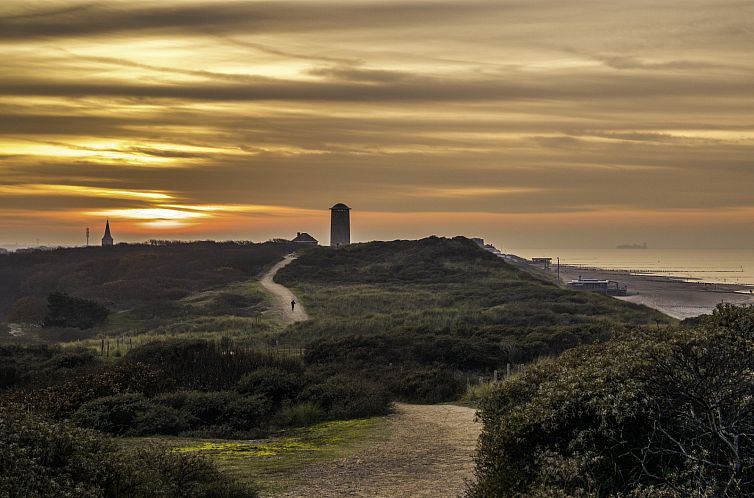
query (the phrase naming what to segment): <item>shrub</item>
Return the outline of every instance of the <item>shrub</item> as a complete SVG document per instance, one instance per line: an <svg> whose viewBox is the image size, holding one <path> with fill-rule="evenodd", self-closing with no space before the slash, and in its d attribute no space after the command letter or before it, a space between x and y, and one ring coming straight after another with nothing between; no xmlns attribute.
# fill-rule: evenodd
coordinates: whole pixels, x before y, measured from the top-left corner
<svg viewBox="0 0 754 498"><path fill-rule="evenodd" d="M418 368L396 372L393 376L392 389L401 399L421 403L436 403L456 400L463 393L466 386L464 380L456 376L454 371L441 367L433 368Z"/></svg>
<svg viewBox="0 0 754 498"><path fill-rule="evenodd" d="M311 425L326 419L326 414L322 408L311 402L302 402L285 406L279 411L276 417L277 423L281 426L287 426L298 427Z"/></svg>
<svg viewBox="0 0 754 498"><path fill-rule="evenodd" d="M309 386L301 395L302 400L314 402L323 408L331 418L342 419L356 418L387 414L390 410L390 397L388 392L381 386L376 383L344 375L338 375L329 378L323 382Z"/></svg>
<svg viewBox="0 0 754 498"><path fill-rule="evenodd" d="M129 393L143 394L148 397L172 388L173 381L165 376L163 372L153 366L137 363L123 363L103 368L95 373L84 375L78 378L45 388L19 394L15 399L33 409L60 419L73 413L83 404L98 398Z"/></svg>
<svg viewBox="0 0 754 498"><path fill-rule="evenodd" d="M648 496L741 497L754 495L754 342L747 334L747 328L722 324L741 324L754 316L754 309L721 308L698 329L626 334L601 345L576 348L557 359L541 361L500 384L482 403L480 416L484 425L477 457L477 479L469 496Z"/></svg>
<svg viewBox="0 0 754 498"><path fill-rule="evenodd" d="M53 292L48 297L48 312L44 320L45 327L66 327L82 329L88 329L104 322L109 313L108 309L98 303L84 299L69 296L66 294L58 292Z"/></svg>
<svg viewBox="0 0 754 498"><path fill-rule="evenodd" d="M154 402L180 411L190 423L191 429L200 429L211 430L211 426L225 426L229 429L239 431L251 430L267 424L271 411L271 402L263 396L249 395L251 396L240 395L234 391L205 392L187 391L160 395L154 398Z"/></svg>
<svg viewBox="0 0 754 498"><path fill-rule="evenodd" d="M243 376L264 367L274 367L289 371L301 371L302 365L299 359L281 355L270 354L238 346L231 341L177 340L173 341L157 341L140 346L129 351L125 358L126 362L139 362L153 365L159 368L172 378L177 380L179 387L189 390L221 390L232 389Z"/></svg>
<svg viewBox="0 0 754 498"><path fill-rule="evenodd" d="M11 408L0 410L0 496L11 498L37 497L44 498L62 497L146 498L156 496L167 498L253 498L257 496L256 491L233 483L208 461L196 456L171 453L155 448L147 448L134 451L122 450L112 441L90 431L75 428L65 423L50 423L37 418L26 412Z"/></svg>
<svg viewBox="0 0 754 498"><path fill-rule="evenodd" d="M134 436L154 434L176 434L188 428L188 422L183 413L170 407L153 403L139 394L126 394L114 396L103 397L84 404L73 414L70 421L81 427L93 429L112 434Z"/></svg>
<svg viewBox="0 0 754 498"><path fill-rule="evenodd" d="M303 383L300 375L279 368L267 367L256 370L248 374L241 378L236 387L239 392L258 394L267 397L275 403L279 404L286 399L295 399L303 387Z"/></svg>

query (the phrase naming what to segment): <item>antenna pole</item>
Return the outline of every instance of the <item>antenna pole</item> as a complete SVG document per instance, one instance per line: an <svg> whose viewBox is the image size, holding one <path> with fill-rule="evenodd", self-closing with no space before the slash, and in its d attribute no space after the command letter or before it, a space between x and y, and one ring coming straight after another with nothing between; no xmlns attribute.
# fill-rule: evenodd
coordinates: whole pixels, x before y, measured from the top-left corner
<svg viewBox="0 0 754 498"><path fill-rule="evenodd" d="M88 248L89 244L90 236L90 230L88 226L86 229L86 245Z"/></svg>

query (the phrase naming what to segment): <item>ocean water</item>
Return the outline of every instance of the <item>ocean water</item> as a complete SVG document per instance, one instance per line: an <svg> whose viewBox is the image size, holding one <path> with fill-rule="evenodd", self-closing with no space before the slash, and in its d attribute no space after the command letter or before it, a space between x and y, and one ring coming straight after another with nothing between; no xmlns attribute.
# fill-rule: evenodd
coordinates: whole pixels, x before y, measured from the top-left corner
<svg viewBox="0 0 754 498"><path fill-rule="evenodd" d="M691 281L748 285L754 285L754 250L698 249L520 249L508 251L524 258L541 257L553 257L553 265L559 256L561 264L607 269L628 270L634 273L671 276Z"/></svg>

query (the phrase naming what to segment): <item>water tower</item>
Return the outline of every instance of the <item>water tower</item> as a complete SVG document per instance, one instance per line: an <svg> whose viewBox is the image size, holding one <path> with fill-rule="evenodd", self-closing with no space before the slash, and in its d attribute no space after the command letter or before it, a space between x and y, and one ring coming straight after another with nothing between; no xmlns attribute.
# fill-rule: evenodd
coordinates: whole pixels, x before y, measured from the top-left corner
<svg viewBox="0 0 754 498"><path fill-rule="evenodd" d="M345 246L350 244L350 208L346 204L339 203L330 208L331 212L331 226L330 247L338 247Z"/></svg>

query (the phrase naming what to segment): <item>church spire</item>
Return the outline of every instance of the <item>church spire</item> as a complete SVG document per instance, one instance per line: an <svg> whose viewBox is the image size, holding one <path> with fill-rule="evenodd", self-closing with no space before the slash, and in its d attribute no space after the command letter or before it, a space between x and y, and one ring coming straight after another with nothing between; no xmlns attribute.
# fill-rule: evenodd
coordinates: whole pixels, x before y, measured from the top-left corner
<svg viewBox="0 0 754 498"><path fill-rule="evenodd" d="M105 232L103 237L102 240L102 246L112 246L114 243L110 230L109 219L106 222Z"/></svg>

